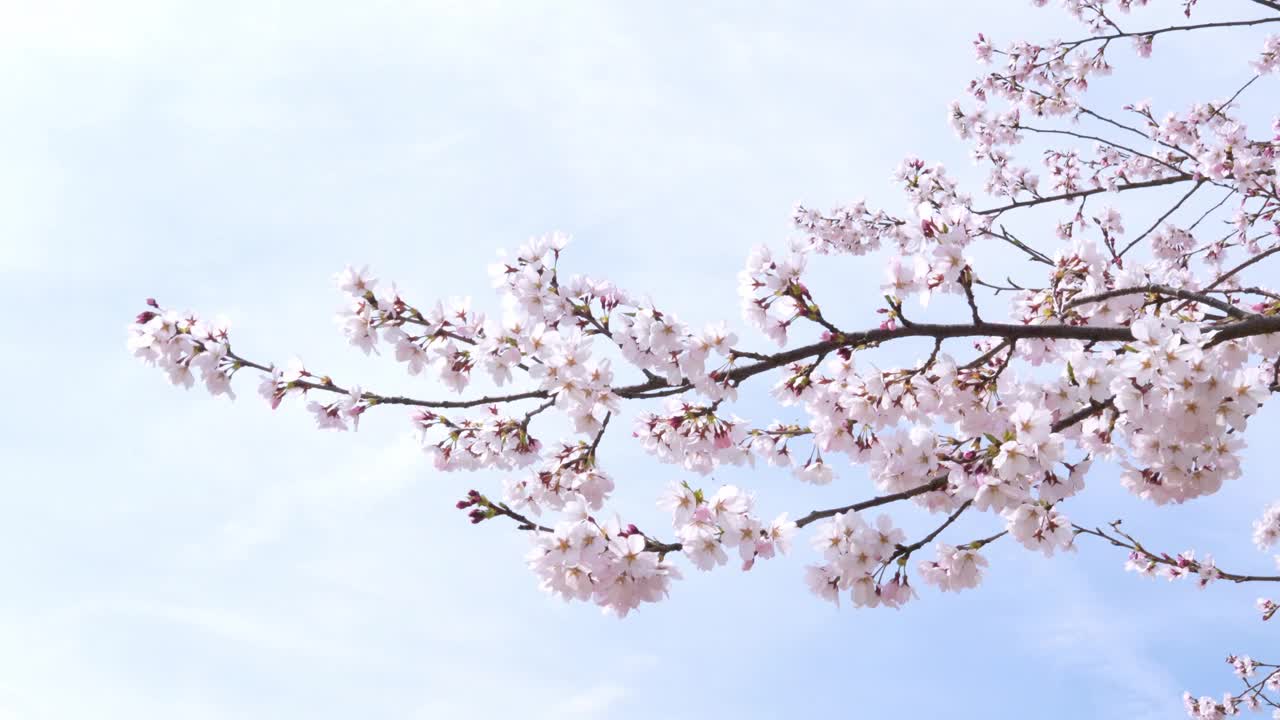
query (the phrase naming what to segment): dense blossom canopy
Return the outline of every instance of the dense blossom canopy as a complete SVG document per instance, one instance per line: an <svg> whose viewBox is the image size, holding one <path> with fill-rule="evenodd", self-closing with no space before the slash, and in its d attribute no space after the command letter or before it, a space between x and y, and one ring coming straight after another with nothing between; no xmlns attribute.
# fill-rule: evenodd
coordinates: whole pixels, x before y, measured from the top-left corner
<svg viewBox="0 0 1280 720"><path fill-rule="evenodd" d="M1280 386L1280 294L1266 286L1267 260L1280 252L1280 117L1260 132L1246 126L1243 104L1258 77L1280 70L1280 35L1250 35L1248 29L1280 22L1280 2L1240 0L1243 20L1196 22L1196 0L1175 2L1186 24L1137 30L1145 0L1064 0L1065 7L1087 27L1081 39L999 44L980 34L973 47L987 67L947 115L988 175L977 202L941 167L908 157L896 171L907 211L897 214L856 202L827 211L796 207L794 236L783 245L753 249L739 275L742 317L779 349L753 349L726 323L690 328L674 311L597 277L561 273L568 240L559 233L535 238L491 268L502 309L485 314L466 300L415 304L365 269L347 268L336 276L347 303L338 320L352 346L393 358L411 375L429 374L455 395L447 399L388 396L330 377L295 360L280 367L233 351L227 324L149 303L129 329L132 352L179 384L233 397L233 380L245 369L258 374L258 393L273 407L298 397L321 429L354 430L369 409L403 405L439 471L507 470L500 496L473 490L457 503L475 523L503 517L531 535L529 566L547 591L624 616L642 604L665 599L684 570L752 565L811 544L804 582L819 598L864 607L897 607L916 599L919 584L956 592L977 587L989 567L982 548L1003 538L1048 556L1072 549L1078 537L1094 537L1128 551L1126 567L1139 574L1208 583L1280 581L1280 576L1228 573L1206 555L1150 551L1116 522L1108 528L1073 525L1070 499L1084 491L1096 463L1118 466L1125 489L1156 505L1187 502L1237 480L1249 420ZM1224 96L1183 108L1156 108L1138 98L1114 114L1085 101L1090 82L1109 73L1118 43L1147 59L1169 34L1236 31L1258 43L1252 67L1224 67L1223 76L1241 78ZM734 485L700 488L695 477L756 462L790 469L801 482L826 486L851 462L864 467L878 494L849 504L770 518L757 513L755 492ZM646 452L683 470L655 502L672 517L669 533L642 531L609 506L616 480L597 454L605 433L624 422ZM880 325L860 330L844 329L806 284L805 270L827 255L884 256ZM1185 697L1192 717L1215 718L1269 705L1280 715L1280 666L1230 656L1246 689L1219 697ZM804 410L802 424L743 418L733 412L740 386L770 381L776 403ZM998 279L971 257L977 243L995 244L1039 267L1034 286ZM938 517L935 530L911 540L890 515L869 510L909 502ZM932 341L932 350L916 364L885 368L875 349L904 337ZM1120 201L1166 185L1177 188L1177 200L1158 213L1120 211ZM1033 239L1010 231L1008 217L1035 207L1059 215ZM943 536L964 512L992 515L994 535L979 538ZM1279 503L1264 510L1252 529L1255 545L1266 551L1280 539ZM572 434L555 441L535 437L535 417L562 413ZM1013 148L1029 138L1050 143L1035 166L1018 163ZM963 322L928 322L922 314L948 302L964 311ZM1263 597L1256 605L1263 621L1275 615L1277 603Z"/></svg>

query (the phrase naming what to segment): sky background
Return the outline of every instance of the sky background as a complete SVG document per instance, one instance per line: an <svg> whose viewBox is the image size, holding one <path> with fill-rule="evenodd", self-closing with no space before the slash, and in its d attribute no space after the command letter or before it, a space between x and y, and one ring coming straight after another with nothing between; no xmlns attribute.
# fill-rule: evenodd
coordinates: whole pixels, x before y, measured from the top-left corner
<svg viewBox="0 0 1280 720"><path fill-rule="evenodd" d="M237 351L278 363L297 353L313 368L384 391L443 396L444 390L349 348L331 318L341 301L330 277L346 263L367 264L421 304L459 294L498 310L485 270L497 250L558 228L575 236L565 265L643 293L693 323L722 318L739 328L735 277L753 244L782 245L795 201L827 207L858 197L901 211L888 176L906 153L944 162L960 177L978 177L945 123L945 107L979 71L969 45L979 30L1000 40L1079 36L1064 13L1019 2L737 3L0 2L0 287L11 338L1 360L12 410L0 417L4 496L0 503L0 718L591 718L840 716L993 718L1180 717L1182 689L1219 694L1234 682L1222 658L1230 650L1265 657L1275 638L1251 608L1258 588L1170 586L1122 572L1123 553L1082 539L1079 554L1046 560L1006 541L989 547L989 577L980 590L947 597L929 589L902 611L835 609L806 592L801 568L816 557L803 535L792 558L703 574L689 568L668 599L621 621L541 593L523 563L528 539L499 521L472 528L452 504L471 486L496 493L500 476L438 474L416 447L399 410L369 412L359 433L319 434L297 404L272 413L242 378L239 402L176 390L125 351L125 327L145 299L232 317ZM1065 512L1086 525L1122 517L1152 547L1211 550L1228 570L1266 572L1272 561L1251 549L1249 525L1276 492L1275 409L1254 419L1244 478L1211 498L1159 511L1128 496L1105 467ZM1119 47L1123 73L1096 88L1103 108L1149 96L1162 108L1226 95L1243 81L1262 31L1158 41L1156 62L1141 63ZM783 473L726 471L700 483L735 482L757 489L763 517L850 502L874 493L862 469L842 467L831 487L807 489ZM645 458L624 432L609 435L601 455L619 484L615 506L648 529L668 523L651 505L661 487L688 475ZM876 259L825 260L814 281L828 314L850 328L872 322L881 271ZM749 396L737 411L757 421L793 417ZM994 517L956 523L956 542L993 533ZM914 534L931 519L906 507L893 515ZM1243 0L1214 7L1252 18L1254 6ZM1249 90L1254 99L1277 96L1274 78Z"/></svg>

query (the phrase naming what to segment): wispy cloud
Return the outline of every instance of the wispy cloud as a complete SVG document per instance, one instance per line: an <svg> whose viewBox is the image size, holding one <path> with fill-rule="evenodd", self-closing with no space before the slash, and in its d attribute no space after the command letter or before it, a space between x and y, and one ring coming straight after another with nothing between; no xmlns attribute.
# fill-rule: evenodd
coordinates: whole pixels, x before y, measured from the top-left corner
<svg viewBox="0 0 1280 720"><path fill-rule="evenodd" d="M1140 617L1127 615L1117 604L1105 602L1071 557L1055 560L1052 568L1043 568L1044 563L1034 563L1037 601L1032 612L1022 618L1029 647L1043 654L1045 663L1062 672L1085 678L1089 686L1106 689L1106 694L1095 692L1080 701L1095 704L1100 716L1120 720L1156 720L1180 711L1181 690L1171 670L1152 653L1150 638L1159 626L1151 613Z"/></svg>
<svg viewBox="0 0 1280 720"><path fill-rule="evenodd" d="M629 694L627 689L623 686L611 683L603 683L571 694L546 715L547 719L556 718L580 718L584 720L592 720L606 717L609 711Z"/></svg>

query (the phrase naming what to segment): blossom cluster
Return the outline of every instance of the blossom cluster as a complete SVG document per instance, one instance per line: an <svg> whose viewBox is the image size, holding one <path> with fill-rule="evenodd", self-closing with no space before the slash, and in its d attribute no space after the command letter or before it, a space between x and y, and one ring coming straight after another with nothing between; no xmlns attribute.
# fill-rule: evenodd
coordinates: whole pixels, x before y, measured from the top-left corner
<svg viewBox="0 0 1280 720"><path fill-rule="evenodd" d="M455 419L428 409L416 411L412 418L422 434L424 446L432 456L434 466L440 470L472 470L489 467L506 470L528 466L539 459L542 443L529 433L527 424L514 418L500 416L496 407L491 407L486 417L476 419L463 417Z"/></svg>
<svg viewBox="0 0 1280 720"><path fill-rule="evenodd" d="M1131 324L1136 343L1108 372L1094 364L1100 375L1111 376L1107 384L1120 415L1116 423L1117 434L1126 441L1130 456L1120 462L1125 468L1121 482L1134 493L1156 503L1179 502L1218 491L1224 481L1240 476L1239 450L1244 446L1239 434L1270 393L1263 368L1246 366L1249 353L1243 343L1227 342L1212 346L1197 324L1147 316Z"/></svg>
<svg viewBox="0 0 1280 720"><path fill-rule="evenodd" d="M643 603L659 601L667 596L671 580L681 577L679 571L659 553L648 549L647 538L632 525L624 526L616 518L602 523L590 516L581 504L572 501L566 505L561 519L551 532L537 532L528 559L529 566L540 579L544 589L566 600L593 601L607 611L623 617Z"/></svg>
<svg viewBox="0 0 1280 720"><path fill-rule="evenodd" d="M823 460L816 446L810 448L807 459L794 458L790 443L796 439L814 434L808 427L774 421L763 428L748 428L742 417L717 415L717 405L692 404L672 399L663 413L643 413L637 419L633 435L639 439L643 448L663 462L682 466L687 470L705 475L724 465L735 466L754 465L757 458L762 459L771 467L790 467L798 479L818 485L830 483L835 473Z"/></svg>
<svg viewBox="0 0 1280 720"><path fill-rule="evenodd" d="M230 380L238 366L228 355L228 322L220 318L211 323L200 319L197 315L162 309L155 300L149 298L146 303L150 309L140 312L129 329L128 347L137 358L164 371L172 384L189 388L194 385L196 371L200 374L207 390L213 395L225 395L234 398Z"/></svg>
<svg viewBox="0 0 1280 720"><path fill-rule="evenodd" d="M1130 553L1124 569L1149 577L1162 577L1170 581L1195 577L1198 587L1203 588L1221 577L1221 571L1217 568L1211 555L1205 555L1201 560L1196 560L1194 551L1188 550L1171 557L1167 555L1157 556L1141 550L1135 550Z"/></svg>
<svg viewBox="0 0 1280 720"><path fill-rule="evenodd" d="M1280 538L1280 503L1274 503L1266 508L1262 517L1255 521L1253 525L1253 541L1259 550L1265 550L1273 546Z"/></svg>
<svg viewBox="0 0 1280 720"><path fill-rule="evenodd" d="M615 486L611 477L597 466L594 448L580 441L575 445L562 444L533 476L509 476L504 483L504 499L513 506L540 514L543 508L561 510L574 503L599 511Z"/></svg>
<svg viewBox="0 0 1280 720"><path fill-rule="evenodd" d="M1244 710L1257 711L1266 706L1276 707L1276 702L1267 694L1280 692L1280 670L1275 665L1259 662L1248 656L1228 655L1225 661L1232 666L1234 674L1244 682L1246 689L1239 693L1225 692L1220 701L1211 696L1196 697L1188 692L1183 694L1183 702L1188 715L1196 720L1218 720L1239 714ZM1273 711L1273 717L1280 717L1280 709Z"/></svg>
<svg viewBox="0 0 1280 720"><path fill-rule="evenodd" d="M977 552L976 543L957 547L940 542L935 545L937 559L922 561L918 566L920 574L926 583L933 585L944 591L958 591L977 587L981 582L984 570L988 565L987 559Z"/></svg>
<svg viewBox="0 0 1280 720"><path fill-rule="evenodd" d="M757 558L772 558L777 553L787 554L797 526L783 513L766 526L754 513L754 497L731 485L724 485L709 499L686 483L673 483L659 500L658 507L672 514L674 528L684 553L695 566L704 571L728 563L727 548L738 552L744 570L750 570Z"/></svg>
<svg viewBox="0 0 1280 720"><path fill-rule="evenodd" d="M715 406L682 402L678 400L670 400L664 413L642 413L636 420L634 433L644 449L666 463L680 465L688 470L705 475L722 464L740 465L751 460L751 456L742 448L748 435L742 418L717 416Z"/></svg>
<svg viewBox="0 0 1280 720"><path fill-rule="evenodd" d="M917 595L900 567L887 582L884 578L892 560L898 557L898 549L905 541L905 532L893 526L890 516L880 514L872 525L855 512L839 513L819 525L813 539L814 548L822 553L825 563L806 567L806 579L811 590L820 597L838 604L841 593L848 591L852 604L858 607L875 607L880 605L897 608Z"/></svg>

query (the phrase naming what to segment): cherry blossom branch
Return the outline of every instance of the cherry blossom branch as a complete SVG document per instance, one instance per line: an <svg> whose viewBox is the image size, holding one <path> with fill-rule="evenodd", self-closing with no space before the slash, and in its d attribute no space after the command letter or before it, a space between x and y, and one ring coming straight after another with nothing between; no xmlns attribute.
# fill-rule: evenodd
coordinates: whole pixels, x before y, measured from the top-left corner
<svg viewBox="0 0 1280 720"><path fill-rule="evenodd" d="M980 232L984 235L1001 239L1016 248L1027 254L1030 260L1052 266L1054 265L1053 260L1043 253L1030 246L1012 234L1001 224L999 234L989 230L981 230Z"/></svg>
<svg viewBox="0 0 1280 720"><path fill-rule="evenodd" d="M1202 179L1196 182L1189 191L1182 196L1174 205L1165 212L1146 230L1130 242L1118 253L1118 257L1122 257L1141 241L1155 231L1194 194L1204 185L1205 181Z"/></svg>
<svg viewBox="0 0 1280 720"><path fill-rule="evenodd" d="M1280 244L1253 256L1225 272L1202 290L1203 293L1214 289L1242 271L1255 264L1277 253L1280 253Z"/></svg>
<svg viewBox="0 0 1280 720"><path fill-rule="evenodd" d="M1241 319L1252 316L1235 306L1202 293L1156 284L1122 288L1086 296L1075 298L1063 306L1063 312L1085 305L1134 294L1155 294L1192 301L1209 306Z"/></svg>
<svg viewBox="0 0 1280 720"><path fill-rule="evenodd" d="M898 328L869 330L858 333L844 333L833 339L795 349L786 353L781 353L774 358L786 356L787 360L781 363L769 363L774 367L844 346L859 346L903 337L928 337L938 339L969 337L998 337L1011 340L1042 339L1071 339L1101 342L1132 342L1135 338L1128 326L1111 326L1029 325L985 322L977 324L948 324L916 323ZM1280 318L1252 317L1236 323L1215 327L1215 338L1217 342L1251 336L1280 332ZM769 368L763 368L758 365L730 373L731 377L748 377Z"/></svg>
<svg viewBox="0 0 1280 720"><path fill-rule="evenodd" d="M981 367L1007 349L1012 353L1012 342L1006 339L1002 341L994 347L980 356L960 367L960 369L968 370Z"/></svg>
<svg viewBox="0 0 1280 720"><path fill-rule="evenodd" d="M1229 295L1234 294L1250 294L1257 295L1275 300L1280 300L1280 293L1275 292L1258 287L1246 287L1246 288L1215 290L1208 291L1210 292Z"/></svg>
<svg viewBox="0 0 1280 720"><path fill-rule="evenodd" d="M1135 339L1130 329L1123 326L1030 325L1003 323L941 324L913 322L898 328L878 328L854 333L840 333L831 339L778 353L752 364L735 368L725 374L726 379L736 384L752 376L843 347L858 347L904 337L929 337L937 340L966 337L999 337L1007 340L1026 339L1072 339L1102 342L1129 342ZM517 393L460 400L427 400L403 396L390 396L362 390L362 399L373 405L402 405L441 409L462 409L528 399L545 399L550 396L547 390L531 390ZM1211 345L1228 340L1280 331L1280 317L1253 317L1236 323L1217 326ZM643 399L684 392L692 388L687 382L672 385L658 377L647 382L615 388L614 393L623 399ZM291 387L346 395L351 392L325 376L318 382L300 379L290 382ZM245 358L228 350L227 356L239 365L270 373L270 367ZM1254 257L1225 274L1215 285L1264 257L1280 250L1278 246ZM1201 297L1195 301L1213 305L1216 301Z"/></svg>
<svg viewBox="0 0 1280 720"><path fill-rule="evenodd" d="M523 427L527 427L532 418L538 414L554 406L555 404L555 398L553 397L532 410L525 414L521 424Z"/></svg>
<svg viewBox="0 0 1280 720"><path fill-rule="evenodd" d="M1099 142L1139 157L1144 158L1178 173L1182 173L1183 169L1169 162L1126 146L1119 143L1099 136L1082 133L1076 131L1054 128L1040 128L1023 124L1018 124L1017 129L1025 130L1039 134L1061 135Z"/></svg>
<svg viewBox="0 0 1280 720"><path fill-rule="evenodd" d="M1019 201L988 209L975 211L975 215L998 215L1010 210L1041 205L1054 202L1077 199L1108 192L1121 192L1169 185L1196 179L1192 175L1184 173L1168 177L1124 184L1112 189L1100 187Z"/></svg>
<svg viewBox="0 0 1280 720"><path fill-rule="evenodd" d="M844 506L813 511L796 520L796 527L803 527L816 521L847 512L855 512L912 498L926 493L945 489L948 484L947 476L941 475L921 485L902 491L884 495ZM1051 425L1052 432L1060 432L1106 408L1111 407L1111 400L1104 402L1094 402L1059 420Z"/></svg>
<svg viewBox="0 0 1280 720"><path fill-rule="evenodd" d="M855 202L826 214L798 207L793 220L804 233L781 251L753 250L739 279L744 318L781 348L773 353L737 348L737 336L721 323L696 332L670 312L599 278L559 276L564 235L534 238L492 269L505 305L499 320L456 300L419 311L363 270L348 268L336 278L348 301L338 319L350 343L369 355L383 342L413 377L428 369L458 396L446 401L377 394L291 364L286 370L232 354L225 324L149 306L130 328L129 349L188 388L198 371L209 393L233 396L230 380L244 367L265 373L259 392L275 408L286 396L307 394L319 428L348 429L374 404L417 406L412 420L439 470L522 470L504 479L501 503L472 490L458 505L475 523L502 516L534 537L528 563L546 589L568 599L593 601L620 615L664 597L676 570L665 561L674 552L702 571L727 563L726 547L740 555L743 570L789 547L791 534L809 524L827 563L807 567L806 581L823 598L849 591L856 606L899 605L913 597L905 561L928 543L936 544L937 559L919 564L924 581L948 592L975 587L987 562L977 550L1007 533L1026 548L1050 555L1087 533L1129 549L1143 566L1241 581L1280 581L1280 577L1219 574L1208 559L1150 553L1121 530L1073 526L1058 507L1081 490L1094 458L1123 461L1122 484L1134 494L1161 504L1207 495L1240 475L1239 448L1248 421L1280 384L1280 294L1261 287L1236 288L1240 274L1278 252L1280 197L1274 168L1280 140L1249 134L1234 104L1261 74L1280 72L1280 37L1268 37L1251 63L1255 75L1226 100L1157 115L1145 101L1125 106L1137 125L1100 114L1080 102L1092 80L1113 70L1105 52L1117 38L1133 38L1138 54L1149 55L1155 35L1280 22L1278 18L1199 23L1134 33L1119 28L1099 0L1070 0L1093 36L1066 44L1016 40L1001 51L980 36L974 47L985 62L995 53L1008 61L1003 72L985 72L968 87L976 107L952 106L951 124L990 171L984 192L999 205L981 211L942 166L907 157L894 175L906 193L908 213L900 217ZM686 395L638 416L633 435L660 460L703 475L763 458L816 485L833 481L832 455L866 466L881 495L767 524L754 514L754 493L727 484L710 493L676 482L658 501L672 516L675 537L667 542L602 514L616 483L597 463L598 448L624 402ZM821 255L863 255L887 249L881 326L849 333L811 297L802 274ZM808 422L756 424L719 411L749 378L779 370L772 392L780 405L804 408ZM986 284L970 247L983 236L1001 240L1047 270L1042 282ZM1122 213L1089 198L1188 182L1145 231L1117 249L1125 232ZM1034 249L997 220L1007 211L1068 202L1053 228L1059 247ZM870 523L860 511L911 499L946 519L911 544L886 513ZM884 369L859 357L889 341L914 337L933 341L925 361ZM976 510L1001 516L1006 530L959 547L939 540L963 513ZM914 297L963 299L970 322L937 323L902 310ZM1051 183L1015 161L1013 147L1032 133L1068 143L1041 153ZM546 446L528 432L534 417L556 408L577 435ZM1229 192L1184 230L1169 223L1206 184ZM973 285L1014 293L1004 322L987 322ZM1241 199L1224 236L1196 238L1191 232L1238 194ZM519 367L533 387L462 396L480 370L504 387ZM818 342L788 348L788 335L802 318L825 330ZM945 353L946 340L975 338L969 363ZM485 406L480 420L431 412ZM1280 538L1280 510L1267 513L1264 531ZM1097 120L1083 129L1044 126L1054 120ZM639 381L615 382L613 366L623 364ZM1229 714L1230 698L1198 706ZM1227 255L1244 250L1246 257L1224 272ZM1144 240L1151 256L1127 257Z"/></svg>
<svg viewBox="0 0 1280 720"><path fill-rule="evenodd" d="M973 549L979 549L1007 535L1008 535L1008 530L1004 530L990 536L966 543L966 546Z"/></svg>
<svg viewBox="0 0 1280 720"><path fill-rule="evenodd" d="M1226 572L1217 568L1183 555L1174 557L1164 553L1156 554L1143 547L1141 543L1120 529L1121 521L1117 520L1110 523L1114 536L1097 527L1092 529L1073 524L1072 528L1076 535L1087 535L1101 538L1114 546L1128 549L1150 563L1195 573L1211 573L1215 577L1236 583L1253 582L1280 582L1280 576L1249 575Z"/></svg>
<svg viewBox="0 0 1280 720"><path fill-rule="evenodd" d="M1248 27L1271 23L1280 22L1280 18L1261 18L1252 20L1211 22L1187 25L1173 26L1152 30L1129 32L1118 32L1111 34L1093 36L1063 43L1063 47L1074 48L1092 42L1099 41L1108 42L1116 39L1140 37L1145 38L1157 36L1165 33L1236 27ZM1264 5L1269 4L1264 1Z"/></svg>
<svg viewBox="0 0 1280 720"><path fill-rule="evenodd" d="M468 493L466 498L457 502L456 506L459 510L470 509L468 514L472 524L477 524L491 518L500 516L509 518L517 522L517 529L522 531L553 532L552 529L538 524L524 515L513 510L505 503L495 503L476 490L472 489Z"/></svg>
<svg viewBox="0 0 1280 720"><path fill-rule="evenodd" d="M880 496L848 505L839 507L813 511L795 521L797 527L802 528L819 520L832 517L838 514L849 512L856 512L912 498L929 492L941 490L947 487L948 481L946 476L939 476L926 483L907 490Z"/></svg>
<svg viewBox="0 0 1280 720"><path fill-rule="evenodd" d="M1231 106L1238 97L1255 82L1262 76L1255 74L1232 94L1228 100L1213 108L1212 115L1214 116L1223 117L1223 110Z"/></svg>
<svg viewBox="0 0 1280 720"><path fill-rule="evenodd" d="M1256 315L1244 320L1222 327L1205 346L1212 347L1227 341L1258 335L1268 334L1280 331L1280 316L1265 317Z"/></svg>
<svg viewBox="0 0 1280 720"><path fill-rule="evenodd" d="M403 396L390 396L362 390L362 399L373 405L400 405L422 407L437 409L461 409L531 399L547 398L550 394L543 389L524 392L493 396L487 396L463 400L426 400ZM327 376L321 376L318 382L300 379L287 382L290 387L347 395L352 391L335 383ZM256 369L268 374L272 374L273 368L245 358L228 349L227 356L240 366Z"/></svg>
<svg viewBox="0 0 1280 720"><path fill-rule="evenodd" d="M937 527L919 541L906 546L898 546L886 564L902 557L904 562L914 552L920 549L934 540L947 528L952 524L966 511L972 506L973 500L966 500Z"/></svg>
<svg viewBox="0 0 1280 720"><path fill-rule="evenodd" d="M601 422L600 427L590 445L588 451L588 456L594 459L598 447L602 439L612 417L612 413L607 413Z"/></svg>
<svg viewBox="0 0 1280 720"><path fill-rule="evenodd" d="M1239 191L1233 188L1216 203L1199 216L1195 222L1188 226L1187 231L1190 232L1195 229L1198 225L1220 208L1232 197Z"/></svg>

